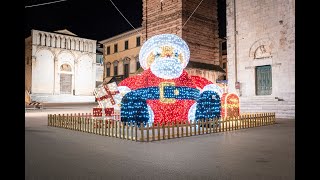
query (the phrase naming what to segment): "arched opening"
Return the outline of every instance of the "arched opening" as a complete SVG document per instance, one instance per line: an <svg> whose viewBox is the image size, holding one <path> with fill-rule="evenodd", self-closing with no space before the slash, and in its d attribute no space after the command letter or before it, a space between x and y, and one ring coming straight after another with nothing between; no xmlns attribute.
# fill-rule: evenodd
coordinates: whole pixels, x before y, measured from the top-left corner
<svg viewBox="0 0 320 180"><path fill-rule="evenodd" d="M129 73L130 69L129 64L130 66L130 61L131 59L127 57L126 56L123 62L124 66L123 65L124 71L124 78L125 78L129 77Z"/></svg>
<svg viewBox="0 0 320 180"><path fill-rule="evenodd" d="M62 64L60 67L60 94L71 94L72 92L72 69L70 65L68 64Z"/></svg>

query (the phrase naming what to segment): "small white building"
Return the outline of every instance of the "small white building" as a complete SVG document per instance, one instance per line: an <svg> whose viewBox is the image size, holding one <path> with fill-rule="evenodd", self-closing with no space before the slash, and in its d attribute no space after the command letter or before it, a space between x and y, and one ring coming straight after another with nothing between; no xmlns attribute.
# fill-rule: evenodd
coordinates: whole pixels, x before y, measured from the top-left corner
<svg viewBox="0 0 320 180"><path fill-rule="evenodd" d="M67 30L63 30L52 32L48 32L36 30L31 30L31 36L25 39L25 89L29 91L31 96L32 101L49 102L95 102L93 91L96 85L96 40L81 38Z"/></svg>

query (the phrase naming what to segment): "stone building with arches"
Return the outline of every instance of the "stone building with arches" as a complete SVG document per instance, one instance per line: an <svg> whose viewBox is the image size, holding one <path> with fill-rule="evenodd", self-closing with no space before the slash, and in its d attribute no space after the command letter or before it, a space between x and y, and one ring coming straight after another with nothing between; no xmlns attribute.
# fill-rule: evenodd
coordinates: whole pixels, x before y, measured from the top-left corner
<svg viewBox="0 0 320 180"><path fill-rule="evenodd" d="M36 30L31 30L31 36L25 39L25 90L30 91L31 100L43 102L94 102L95 100L93 93L96 81L96 40L81 38L67 30L63 30L52 32L48 32Z"/></svg>
<svg viewBox="0 0 320 180"><path fill-rule="evenodd" d="M241 112L276 112L276 117L295 118L295 0L289 0L278 1L274 0L267 1L253 0L244 0L240 1L230 0L226 0L227 30L227 51L228 87L229 92L236 92L240 97Z"/></svg>

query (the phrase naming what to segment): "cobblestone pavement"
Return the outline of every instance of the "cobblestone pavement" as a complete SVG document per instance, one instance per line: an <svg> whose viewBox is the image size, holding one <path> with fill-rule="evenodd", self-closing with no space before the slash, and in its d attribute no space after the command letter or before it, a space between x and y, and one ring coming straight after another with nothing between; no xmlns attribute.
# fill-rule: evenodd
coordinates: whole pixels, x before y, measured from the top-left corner
<svg viewBox="0 0 320 180"><path fill-rule="evenodd" d="M83 104L79 105L74 104L66 105L55 104L40 111L27 111L25 115L25 180L32 180L88 180L119 180L133 180L137 179L156 180L160 179L173 180L277 180L295 180L295 119L277 119L277 124L268 126L245 129L235 131L188 137L147 143L130 141L47 126L47 113L82 113L91 112L94 104L87 105Z"/></svg>

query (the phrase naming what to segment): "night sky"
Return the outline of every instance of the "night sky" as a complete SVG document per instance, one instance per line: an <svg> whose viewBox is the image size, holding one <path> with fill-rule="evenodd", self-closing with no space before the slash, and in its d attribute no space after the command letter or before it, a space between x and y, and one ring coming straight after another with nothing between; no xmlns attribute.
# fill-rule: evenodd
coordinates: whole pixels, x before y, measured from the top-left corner
<svg viewBox="0 0 320 180"><path fill-rule="evenodd" d="M81 37L100 41L133 29L132 26L136 28L141 27L142 21L142 0L112 0L112 1L132 25L131 27L127 21L126 21L112 4L109 0L93 0L87 1L81 0L68 0L60 2L44 5L25 8L25 37L29 37L32 29L41 30L51 32L63 29L67 29ZM220 24L219 35L221 37L225 37L225 0L218 0L219 4L218 7L220 10L218 15ZM57 1L60 0L29 0L25 2L25 6L28 6Z"/></svg>

